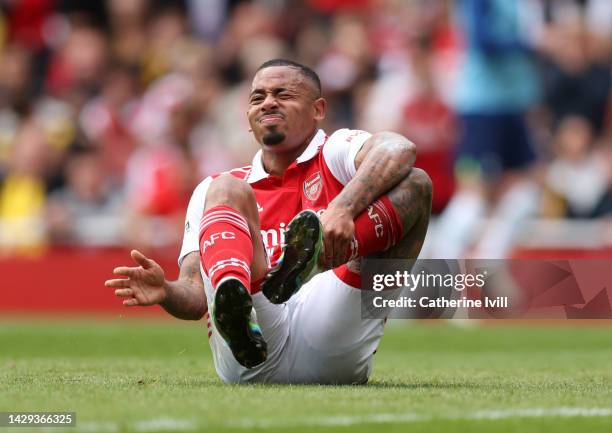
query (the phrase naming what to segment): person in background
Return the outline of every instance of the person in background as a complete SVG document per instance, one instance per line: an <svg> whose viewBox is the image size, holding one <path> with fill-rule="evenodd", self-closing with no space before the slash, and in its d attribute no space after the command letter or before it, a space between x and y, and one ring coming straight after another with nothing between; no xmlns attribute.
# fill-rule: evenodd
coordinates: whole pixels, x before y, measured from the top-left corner
<svg viewBox="0 0 612 433"><path fill-rule="evenodd" d="M415 165L424 170L429 174L435 187L433 192L432 213L437 214L441 213L454 193L454 183L452 155L456 144L457 127L455 115L451 109L442 99L433 79L432 67L433 57L428 41L422 41L421 45L414 50L411 58L413 71L417 88L402 110L403 118L399 125L399 131L419 144L419 158Z"/></svg>
<svg viewBox="0 0 612 433"><path fill-rule="evenodd" d="M554 139L555 158L547 169L545 179L546 191L543 202L543 215L549 217L595 218L612 214L612 193L610 187L612 183L612 169L602 153L602 149L594 140L594 128L587 118L573 115L565 118L561 121Z"/></svg>
<svg viewBox="0 0 612 433"><path fill-rule="evenodd" d="M50 241L56 244L95 246L121 245L123 226L123 199L120 191L115 188L106 176L100 151L92 147L77 146L70 150L65 167L66 185L50 194L47 205L46 222L48 234Z"/></svg>
<svg viewBox="0 0 612 433"><path fill-rule="evenodd" d="M462 67L456 88L455 107L459 117L461 130L455 167L457 175L458 189L439 221L438 231L432 245L432 256L436 258L459 258L472 253L475 257L492 258L505 256L510 248L518 223L536 211L538 198L538 188L530 180L529 171L536 157L525 118L526 113L538 98L537 72L532 54L521 26L521 8L526 5L527 0L512 1L500 0L459 0L456 6L466 45ZM481 218L491 216L490 223L480 236L478 229Z"/></svg>
<svg viewBox="0 0 612 433"><path fill-rule="evenodd" d="M9 254L17 254L30 255L40 253L46 244L46 238L44 228L44 211L46 196L45 178L51 153L50 148L41 125L31 118L20 126L15 138L7 173L0 183L0 255Z"/></svg>

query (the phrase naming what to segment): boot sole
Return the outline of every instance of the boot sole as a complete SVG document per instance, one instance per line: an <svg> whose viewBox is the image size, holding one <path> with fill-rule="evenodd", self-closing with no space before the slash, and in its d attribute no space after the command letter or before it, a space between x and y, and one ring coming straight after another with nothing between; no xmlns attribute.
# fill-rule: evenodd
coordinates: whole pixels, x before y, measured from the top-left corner
<svg viewBox="0 0 612 433"><path fill-rule="evenodd" d="M280 304L288 301L308 279L316 264L318 258L322 236L322 229L317 215L312 211L302 211L289 224L285 233L285 246L280 267L270 272L262 285L262 292L273 304Z"/></svg>
<svg viewBox="0 0 612 433"><path fill-rule="evenodd" d="M251 322L252 300L247 290L239 280L229 279L220 284L215 291L214 310L214 319L217 330L228 344L236 360L246 368L252 368L264 362L267 357L267 346L258 327Z"/></svg>

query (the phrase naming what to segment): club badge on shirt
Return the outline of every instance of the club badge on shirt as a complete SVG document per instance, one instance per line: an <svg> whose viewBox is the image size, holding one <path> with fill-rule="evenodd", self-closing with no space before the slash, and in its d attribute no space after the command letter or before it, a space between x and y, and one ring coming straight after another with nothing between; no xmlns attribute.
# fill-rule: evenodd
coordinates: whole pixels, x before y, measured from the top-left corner
<svg viewBox="0 0 612 433"><path fill-rule="evenodd" d="M322 178L319 170L306 179L303 186L304 194L307 199L313 202L317 200L320 196L323 187L322 182Z"/></svg>

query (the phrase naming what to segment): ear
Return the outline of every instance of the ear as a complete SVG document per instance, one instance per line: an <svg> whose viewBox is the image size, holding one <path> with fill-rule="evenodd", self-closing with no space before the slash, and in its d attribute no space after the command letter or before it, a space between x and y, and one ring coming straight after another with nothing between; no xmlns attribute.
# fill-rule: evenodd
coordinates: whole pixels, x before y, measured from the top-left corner
<svg viewBox="0 0 612 433"><path fill-rule="evenodd" d="M317 122L321 121L325 118L327 102L324 98L318 98L318 99L314 101L313 105L314 111L314 118Z"/></svg>

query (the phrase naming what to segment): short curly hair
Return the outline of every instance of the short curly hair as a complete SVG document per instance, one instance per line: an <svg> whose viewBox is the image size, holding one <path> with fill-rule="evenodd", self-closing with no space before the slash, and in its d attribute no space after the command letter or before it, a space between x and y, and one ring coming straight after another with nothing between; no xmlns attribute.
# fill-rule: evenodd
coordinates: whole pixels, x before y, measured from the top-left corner
<svg viewBox="0 0 612 433"><path fill-rule="evenodd" d="M286 66L298 69L300 72L314 84L314 88L316 92L316 96L320 97L322 92L321 83L320 79L316 72L310 68L304 65L294 61L286 59L279 58L275 59L272 59L265 62L257 69L257 72L263 69L271 67L280 66Z"/></svg>

